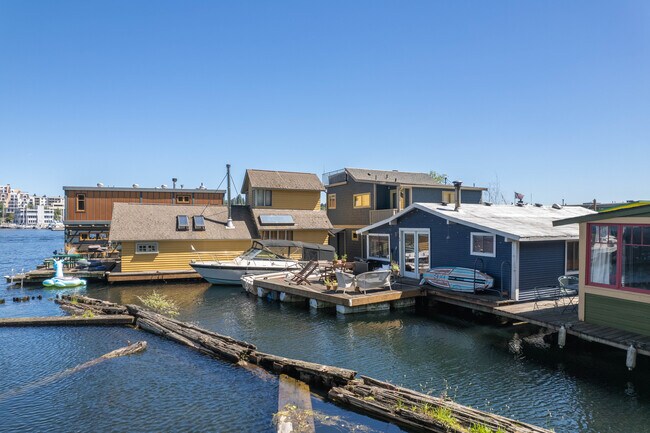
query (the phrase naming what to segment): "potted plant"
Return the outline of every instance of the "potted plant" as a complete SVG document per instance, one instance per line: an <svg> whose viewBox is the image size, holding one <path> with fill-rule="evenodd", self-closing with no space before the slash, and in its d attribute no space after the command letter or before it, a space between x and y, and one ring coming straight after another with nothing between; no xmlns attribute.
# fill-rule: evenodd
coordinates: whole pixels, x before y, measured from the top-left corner
<svg viewBox="0 0 650 433"><path fill-rule="evenodd" d="M341 262L344 263L347 261L347 254L343 254L341 257Z"/></svg>
<svg viewBox="0 0 650 433"><path fill-rule="evenodd" d="M333 262L334 265L340 264L342 262L339 259L339 258L338 254L334 253L334 257Z"/></svg>
<svg viewBox="0 0 650 433"><path fill-rule="evenodd" d="M326 288L328 291L333 289L333 282L329 279L331 278L327 277L323 280L323 282L326 287Z"/></svg>
<svg viewBox="0 0 650 433"><path fill-rule="evenodd" d="M394 261L392 261L390 265L390 269L393 275L393 276L398 277L400 272L400 268L398 263Z"/></svg>

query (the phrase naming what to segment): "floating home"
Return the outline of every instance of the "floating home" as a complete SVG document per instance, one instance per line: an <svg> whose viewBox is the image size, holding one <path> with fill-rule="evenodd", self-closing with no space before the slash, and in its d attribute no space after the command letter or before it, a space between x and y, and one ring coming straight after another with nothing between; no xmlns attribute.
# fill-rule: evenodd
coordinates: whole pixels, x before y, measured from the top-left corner
<svg viewBox="0 0 650 433"><path fill-rule="evenodd" d="M644 335L650 337L650 256L650 202L641 202L622 206L597 213L561 220L554 223L558 228L564 227L568 224L579 225L580 239L579 258L581 271L579 277L579 320L592 324L606 326Z"/></svg>
<svg viewBox="0 0 650 433"><path fill-rule="evenodd" d="M112 243L118 245L121 252L121 268L118 272L127 273L148 273L164 271L193 271L189 264L193 260L229 260L239 255L250 247L257 233L249 208L244 206L232 206L233 229L227 228L228 208L223 206L159 205L153 204L115 203L110 231L110 239Z"/></svg>
<svg viewBox="0 0 650 433"><path fill-rule="evenodd" d="M107 187L98 183L98 187L64 186L65 200L65 215L64 219L66 252L72 248L79 252L85 252L91 250L107 250L114 203L162 204L167 205L222 205L225 191L206 189L202 187L195 189L175 188L141 188L135 184L132 188L124 187Z"/></svg>
<svg viewBox="0 0 650 433"><path fill-rule="evenodd" d="M364 245L364 258L387 264L395 260L399 265L403 276L418 279L428 268L443 266L456 266L479 270L495 278L495 290L500 290L504 297L514 300L522 300L534 297L535 288L557 286L559 276L579 272L578 241L579 236L577 224L554 228L553 220L586 215L594 212L580 207L564 207L556 206L466 204L414 203L395 215L358 231Z"/></svg>
<svg viewBox="0 0 650 433"><path fill-rule="evenodd" d="M390 217L415 202L442 203L440 202L454 203L456 196L455 187L451 184L442 184L436 181L428 173L421 173L351 168L345 168L322 175L327 185L327 214L334 227L332 233L331 244L336 247L340 254L347 254L350 258L362 256L362 243L356 232L357 230ZM482 202L482 195L486 188L462 186L463 202L477 204Z"/></svg>

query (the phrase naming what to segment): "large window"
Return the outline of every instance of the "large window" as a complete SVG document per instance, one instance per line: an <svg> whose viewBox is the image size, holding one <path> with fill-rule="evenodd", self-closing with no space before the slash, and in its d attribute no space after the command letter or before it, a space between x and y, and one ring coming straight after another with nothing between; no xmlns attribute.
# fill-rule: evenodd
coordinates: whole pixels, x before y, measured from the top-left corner
<svg viewBox="0 0 650 433"><path fill-rule="evenodd" d="M257 189L253 191L253 205L257 207L272 206L272 190Z"/></svg>
<svg viewBox="0 0 650 433"><path fill-rule="evenodd" d="M389 261L390 259L390 244L389 235L379 234L369 234L367 237L367 242L368 258Z"/></svg>
<svg viewBox="0 0 650 433"><path fill-rule="evenodd" d="M370 206L370 193L365 193L361 194L357 194L353 195L353 207L356 208L369 208Z"/></svg>
<svg viewBox="0 0 650 433"><path fill-rule="evenodd" d="M494 234L474 232L471 235L471 255L481 256L496 257L496 237Z"/></svg>
<svg viewBox="0 0 650 433"><path fill-rule="evenodd" d="M136 243L135 253L138 254L154 254L158 253L158 243L156 242L138 242L140 243Z"/></svg>
<svg viewBox="0 0 650 433"><path fill-rule="evenodd" d="M579 269L579 241L566 241L566 265L565 274L573 274L578 273Z"/></svg>
<svg viewBox="0 0 650 433"><path fill-rule="evenodd" d="M589 235L589 243L588 260L589 268L588 277L591 284L612 288L635 291L645 291L650 290L650 225L616 225L590 224L588 229Z"/></svg>

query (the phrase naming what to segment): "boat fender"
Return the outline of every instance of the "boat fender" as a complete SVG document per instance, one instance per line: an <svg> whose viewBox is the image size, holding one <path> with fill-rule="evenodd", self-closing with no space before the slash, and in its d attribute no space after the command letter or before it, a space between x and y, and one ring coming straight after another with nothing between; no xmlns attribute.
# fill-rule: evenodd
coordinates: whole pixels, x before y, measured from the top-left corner
<svg viewBox="0 0 650 433"><path fill-rule="evenodd" d="M560 327L558 334L558 346L559 348L563 348L565 346L566 342L566 335L567 335L565 326L564 325Z"/></svg>
<svg viewBox="0 0 650 433"><path fill-rule="evenodd" d="M632 343L627 350L626 363L627 368L631 371L635 368L636 364L637 350Z"/></svg>

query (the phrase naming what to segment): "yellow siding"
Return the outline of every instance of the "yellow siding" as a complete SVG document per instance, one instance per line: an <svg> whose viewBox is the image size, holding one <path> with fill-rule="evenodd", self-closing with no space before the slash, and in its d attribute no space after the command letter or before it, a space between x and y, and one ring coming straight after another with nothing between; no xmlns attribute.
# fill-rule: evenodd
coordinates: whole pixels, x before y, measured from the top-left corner
<svg viewBox="0 0 650 433"><path fill-rule="evenodd" d="M320 210L320 192L316 191L299 191L277 190L273 190L272 195L272 204L271 208L278 209L316 210Z"/></svg>
<svg viewBox="0 0 650 433"><path fill-rule="evenodd" d="M190 270L189 261L194 260L230 260L250 248L252 242L244 240L216 240L212 241L158 241L158 254L135 254L135 242L122 242L122 272L154 271L159 270ZM192 244L197 252L191 251Z"/></svg>
<svg viewBox="0 0 650 433"><path fill-rule="evenodd" d="M297 241L321 244L328 244L328 230L295 230L293 240Z"/></svg>

